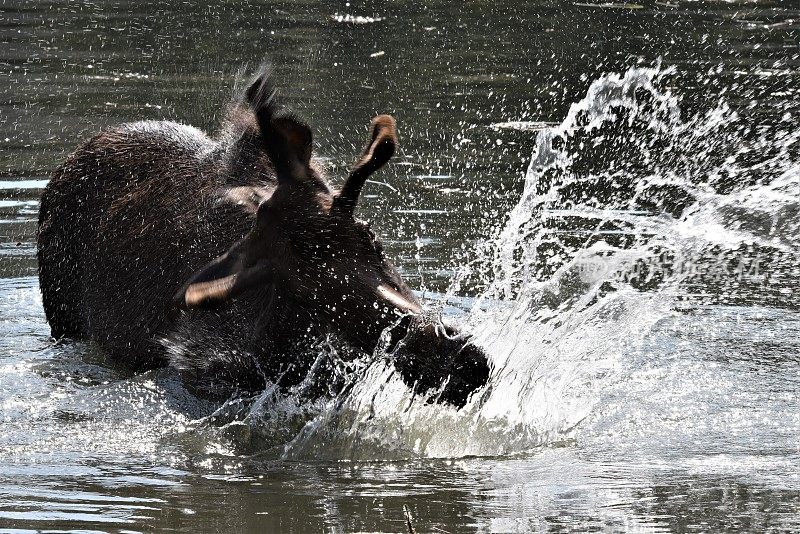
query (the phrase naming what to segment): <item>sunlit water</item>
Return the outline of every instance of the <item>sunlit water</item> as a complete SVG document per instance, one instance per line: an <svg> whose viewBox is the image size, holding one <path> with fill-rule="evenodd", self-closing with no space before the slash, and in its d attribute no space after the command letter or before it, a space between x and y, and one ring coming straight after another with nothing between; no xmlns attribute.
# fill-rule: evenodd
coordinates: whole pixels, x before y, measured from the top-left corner
<svg viewBox="0 0 800 534"><path fill-rule="evenodd" d="M0 529L127 531L180 530L405 531L407 506L417 531L800 531L800 107L799 11L775 4L673 2L653 8L561 6L541 2L503 7L344 10L339 4L297 3L264 13L247 4L222 4L190 15L154 5L130 15L110 6L7 8L2 18L4 78L13 92L0 106L1 173L0 382ZM298 109L311 118L334 179L351 160L372 112L391 111L399 118L403 148L396 164L370 185L361 216L372 218L403 273L431 302L474 333L495 366L489 385L459 411L414 398L380 352L356 366L346 395L313 403L271 388L256 396L215 404L192 397L169 368L133 376L90 345L51 343L41 307L33 260L38 197L50 169L81 139L106 123L169 116L212 129L242 65L260 55L242 57L245 42L274 46ZM335 350L322 343L319 354L335 359ZM192 48L205 50L197 65Z"/></svg>

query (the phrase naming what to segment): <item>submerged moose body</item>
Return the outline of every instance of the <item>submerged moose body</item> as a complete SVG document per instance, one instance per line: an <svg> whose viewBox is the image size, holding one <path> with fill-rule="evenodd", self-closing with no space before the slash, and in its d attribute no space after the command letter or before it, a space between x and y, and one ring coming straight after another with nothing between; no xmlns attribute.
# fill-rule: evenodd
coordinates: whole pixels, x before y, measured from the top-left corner
<svg viewBox="0 0 800 534"><path fill-rule="evenodd" d="M404 381L418 392L437 391L436 400L462 406L470 394L487 383L489 369L485 353L452 327L430 319L383 252L370 227L353 216L365 180L392 157L396 142L395 120L386 114L374 118L366 147L339 191L331 191L313 155L310 127L278 105L269 72L261 72L230 111L220 131L213 139L195 128L171 122L139 122L108 129L82 144L55 172L42 197L38 233L39 275L44 307L54 337L96 341L109 355L135 369L148 369L174 362L208 384L227 382L244 389L269 380L292 386L303 380L310 367L308 345L323 336L332 335L354 351L371 353L383 338Z"/></svg>

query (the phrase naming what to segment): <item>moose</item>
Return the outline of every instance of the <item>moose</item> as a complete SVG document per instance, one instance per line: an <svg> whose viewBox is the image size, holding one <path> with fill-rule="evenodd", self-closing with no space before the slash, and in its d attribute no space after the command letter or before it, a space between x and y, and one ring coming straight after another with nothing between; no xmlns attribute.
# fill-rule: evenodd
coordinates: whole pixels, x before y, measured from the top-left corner
<svg viewBox="0 0 800 534"><path fill-rule="evenodd" d="M353 216L366 180L390 160L397 144L396 121L388 114L373 118L366 147L339 190L333 190L324 177L321 162L314 157L311 127L280 104L270 69L262 68L228 110L219 132L212 137L193 127L169 121L140 121L106 129L85 142L56 169L41 198L38 233L39 278L44 308L53 338L93 341L110 357L134 370L145 370L176 363L211 383L221 374L241 390L271 382L288 387L300 383L309 371L308 347L317 339L333 336L354 354L372 354L382 342L396 370L409 387L433 401L463 407L471 394L486 384L491 370L485 353L466 335L427 312L387 258L371 227Z"/></svg>

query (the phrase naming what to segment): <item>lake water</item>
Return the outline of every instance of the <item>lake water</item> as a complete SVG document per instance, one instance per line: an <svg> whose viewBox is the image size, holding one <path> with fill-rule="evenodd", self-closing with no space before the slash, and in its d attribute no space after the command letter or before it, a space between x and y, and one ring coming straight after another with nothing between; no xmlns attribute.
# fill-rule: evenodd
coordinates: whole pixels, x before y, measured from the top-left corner
<svg viewBox="0 0 800 534"><path fill-rule="evenodd" d="M670 1L608 4L596 1L365 3L289 1L270 4L211 0L200 7L166 2L7 1L0 9L0 531L105 531L408 532L406 509L417 532L598 532L800 532L800 6L796 1ZM109 361L92 345L51 343L38 292L34 251L38 198L53 168L84 139L108 124L167 117L213 131L241 81L267 56L275 63L285 99L313 125L319 153L336 183L359 151L371 116L384 111L397 116L402 146L394 162L368 185L359 213L372 224L409 283L477 336L494 363L490 385L460 411L416 400L380 359L359 371L358 386L337 400L310 405L272 392L215 405L192 397L169 369L134 375Z"/></svg>

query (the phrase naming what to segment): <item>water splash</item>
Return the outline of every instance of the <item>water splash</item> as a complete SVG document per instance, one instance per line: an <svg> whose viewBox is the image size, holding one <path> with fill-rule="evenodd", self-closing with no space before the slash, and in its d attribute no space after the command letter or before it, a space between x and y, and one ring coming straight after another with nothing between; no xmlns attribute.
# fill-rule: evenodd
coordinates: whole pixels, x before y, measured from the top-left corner
<svg viewBox="0 0 800 534"><path fill-rule="evenodd" d="M790 115L771 127L754 126L721 100L706 111L686 117L678 97L666 88L675 70L653 67L606 75L592 83L585 97L571 107L563 123L539 131L520 200L494 238L484 242L448 292L450 300L468 279L484 288L462 320L491 355L495 367L489 386L460 411L414 397L381 354L366 362L347 393L309 408L296 399L276 401L271 389L260 396L245 415L247 442L264 443L252 435L274 436L276 426L293 430L267 447L289 458L372 459L511 454L573 438L582 421L594 413L603 392L624 381L641 365L641 347L657 324L670 320L683 307L706 302L744 302L796 307L800 219L800 135Z"/></svg>

